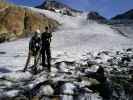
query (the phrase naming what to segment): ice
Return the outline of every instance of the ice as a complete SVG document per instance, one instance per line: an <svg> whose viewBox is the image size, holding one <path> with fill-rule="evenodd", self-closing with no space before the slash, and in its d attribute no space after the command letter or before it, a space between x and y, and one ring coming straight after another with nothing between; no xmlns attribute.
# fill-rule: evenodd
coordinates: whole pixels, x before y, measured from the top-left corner
<svg viewBox="0 0 133 100"><path fill-rule="evenodd" d="M4 44L0 44L0 52L5 52L5 54L0 54L0 79L5 79L7 80L2 83L1 84L7 87L11 87L14 83L13 82L21 83L22 81L27 82L27 80L31 80L30 81L29 83L21 84L16 84L19 85L23 85L23 87L26 87L30 89L34 88L36 85L42 82L46 81L50 79L54 82L63 81L65 82L70 81L68 82L75 80L75 77L83 76L85 74L80 70L83 70L82 67L85 68L85 72L96 72L99 66L98 64L100 63L105 64L107 72L113 71L113 69L115 69L120 72L124 70L125 71L124 69L118 66L119 60L121 61L121 56L122 54L117 55L112 52L115 51L133 47L133 42L132 38L125 37L119 34L116 30L112 29L109 25L101 24L100 24L96 22L87 21L86 18L86 14L82 14L75 17L64 15L46 10L40 10L40 9L25 7L27 8L46 15L47 16L58 21L61 25L53 34L51 46L52 56L52 67L55 67L54 64L59 63L61 63L59 67L60 68L52 68L52 72L49 76L47 72L43 72L37 75L32 76L32 74L28 72L25 72L25 73L21 71L24 67L27 59L28 51L29 38L20 39L15 41L3 43ZM75 86L73 83L66 83L63 87L63 92L72 94L74 93L73 88L74 90ZM81 86L83 87L86 85L90 86L89 85L98 83L95 79L92 79L88 80L82 80L81 82ZM100 99L96 99L97 95L84 94L83 96L86 96L87 100L93 100L92 98L96 98L94 100L102 100ZM43 92L46 92L48 90L49 94L53 94L53 92L52 87L46 86L43 87ZM19 91L15 90L10 90L6 93L11 96L15 95ZM63 95L63 100L73 100L73 96L69 96ZM87 62L90 61L94 61L94 65L93 65L89 68L88 69ZM103 53L99 54L97 53L107 50L111 52L109 54ZM74 63L75 68L70 68L74 66L72 65L67 65L66 62L70 63ZM106 64L109 59L110 61L110 65L106 65ZM66 73L64 72L70 72L70 75ZM63 72L64 73L60 73L59 69ZM80 99L84 100L84 98ZM122 52L125 53L125 51ZM91 99L88 98L90 97Z"/></svg>
<svg viewBox="0 0 133 100"><path fill-rule="evenodd" d="M47 16L56 20L60 23L62 24L57 31L53 33L52 43L51 46L52 51L52 55L53 59L54 57L56 58L58 54L61 54L61 56L59 60L75 60L80 59L81 55L82 55L86 52L92 51L90 52L96 52L102 50L111 50L115 49L120 50L118 49L132 47L133 45L132 40L122 36L116 31L112 29L109 25L101 24L99 24L95 22L91 22L86 20L86 14L82 14L77 16L78 17L73 17L65 15L62 15L58 13L53 12L46 10L40 10L40 9L25 7L27 8L41 13L46 15ZM11 71L21 70L24 66L25 64L28 52L28 46L29 38L24 38L26 39L23 39L15 41L8 43L0 44L0 51L3 51L7 53L3 55L0 55L0 67L5 67ZM62 53L67 53L67 55L65 54ZM104 59L106 59L105 57L104 55Z"/></svg>
<svg viewBox="0 0 133 100"><path fill-rule="evenodd" d="M20 81L28 80L32 77L31 73L28 72L24 73L20 71L16 72L15 72L4 74L0 77L3 77L8 80L19 82Z"/></svg>
<svg viewBox="0 0 133 100"><path fill-rule="evenodd" d="M73 100L73 96L72 96L74 93L75 86L71 83L68 83L64 84L61 88L64 95L61 96L61 100ZM72 95L69 95L70 94Z"/></svg>
<svg viewBox="0 0 133 100"><path fill-rule="evenodd" d="M5 93L5 95L9 97L14 97L18 95L19 91L17 90L12 90Z"/></svg>

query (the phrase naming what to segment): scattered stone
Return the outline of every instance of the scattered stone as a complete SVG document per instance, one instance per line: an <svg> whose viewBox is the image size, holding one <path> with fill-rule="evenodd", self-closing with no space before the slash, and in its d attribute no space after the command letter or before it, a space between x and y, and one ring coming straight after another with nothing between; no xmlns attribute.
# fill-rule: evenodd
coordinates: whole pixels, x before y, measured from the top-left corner
<svg viewBox="0 0 133 100"><path fill-rule="evenodd" d="M71 100L75 99L76 100L82 100L90 98L96 100L102 100L102 98L106 100L127 100L123 97L128 97L128 100L132 100L133 96L131 94L133 90L133 73L132 75L133 67L132 68L133 60L133 52L130 48L130 50L126 50L114 52L101 52L95 55L91 54L91 56L92 57L83 55L85 57L82 57L76 61L64 60L60 61L57 59L55 59L53 64L52 65L52 72L48 73L49 72L42 71L42 72L32 76L29 72L24 73L19 71L15 72L10 72L12 73L2 75L0 78L1 83L0 84L0 95L4 96L2 95L13 93L12 97L16 96L17 94L26 96L27 98L31 97L36 100L40 99L41 95L42 96L42 100L63 100L67 98ZM18 90L15 93L14 90ZM59 58L62 57L61 55ZM114 99L109 99L112 98Z"/></svg>
<svg viewBox="0 0 133 100"><path fill-rule="evenodd" d="M1 56L2 55L6 54L6 52L2 51L0 51Z"/></svg>
<svg viewBox="0 0 133 100"><path fill-rule="evenodd" d="M52 96L54 94L54 90L53 89L50 85L45 85L47 86L41 86L40 89L39 94L45 95L48 96Z"/></svg>

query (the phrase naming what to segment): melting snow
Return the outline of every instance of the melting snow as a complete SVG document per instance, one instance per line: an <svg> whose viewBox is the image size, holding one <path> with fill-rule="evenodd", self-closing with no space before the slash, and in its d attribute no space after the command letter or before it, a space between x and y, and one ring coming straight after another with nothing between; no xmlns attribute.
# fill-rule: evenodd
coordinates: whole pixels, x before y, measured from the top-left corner
<svg viewBox="0 0 133 100"><path fill-rule="evenodd" d="M35 11L45 14L45 15L58 21L62 24L57 31L53 33L52 44L51 43L52 54L52 58L56 58L57 60L56 59L57 62L64 61L72 62L77 61L75 62L81 61L82 64L81 58L82 60L86 59L87 58L83 55L87 55L88 52L92 52L95 56L99 51L104 50L120 50L123 48L133 47L133 44L132 39L129 39L120 35L117 31L113 30L110 26L96 23L97 22L91 22L86 20L85 14L76 17L72 17L64 15L63 15L45 10L41 10L33 8L28 8ZM0 52L5 52L5 54L0 54L0 77L5 77L11 80L15 81L26 80L31 78L32 76L28 73L16 72L14 71L22 70L25 64L28 52L28 46L29 38L24 38L26 39L21 39L13 42L0 44ZM39 79L34 80L30 85L29 83L29 87L32 87L43 79L43 80L47 77L39 77ZM67 83L65 87L69 90L63 91L73 93L72 91L69 91L70 90L74 88L73 84L68 84ZM102 62L106 62L108 58L108 56L104 55L99 56L103 58ZM6 94L10 95L11 94L12 95L17 93L17 90L12 90L14 91L10 91ZM86 70L91 71L95 72L96 68L97 69L97 65L91 69ZM67 70L66 65L62 65L63 68L60 68L63 70ZM59 79L63 79L64 77L63 75L59 77L57 77L57 81ZM51 88L50 87L46 87L45 89L44 87L44 93L47 88ZM8 86L12 85L9 82ZM50 93L54 92L51 89ZM58 70L54 69L52 69L56 71ZM89 84L91 83L87 83L85 84Z"/></svg>

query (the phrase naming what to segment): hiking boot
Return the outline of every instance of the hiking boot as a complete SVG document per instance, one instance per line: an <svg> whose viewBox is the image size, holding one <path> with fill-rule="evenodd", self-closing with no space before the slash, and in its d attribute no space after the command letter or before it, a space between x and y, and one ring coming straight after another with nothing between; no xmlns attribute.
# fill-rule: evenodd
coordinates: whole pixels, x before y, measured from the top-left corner
<svg viewBox="0 0 133 100"><path fill-rule="evenodd" d="M42 71L50 72L50 69L46 67L43 67Z"/></svg>

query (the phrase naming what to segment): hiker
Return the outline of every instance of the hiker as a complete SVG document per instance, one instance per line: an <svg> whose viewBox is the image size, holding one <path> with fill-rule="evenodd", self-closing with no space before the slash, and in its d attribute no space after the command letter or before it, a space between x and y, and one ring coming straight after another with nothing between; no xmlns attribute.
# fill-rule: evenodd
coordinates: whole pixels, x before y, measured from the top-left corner
<svg viewBox="0 0 133 100"><path fill-rule="evenodd" d="M48 27L45 27L45 32L43 32L41 36L42 46L41 52L42 54L42 64L43 68L47 67L47 69L50 73L51 67L51 53L50 46L52 34L49 30ZM47 65L46 63L47 61Z"/></svg>
<svg viewBox="0 0 133 100"><path fill-rule="evenodd" d="M110 85L111 85L107 79L106 75L105 77L105 72L103 66L102 68L101 64L96 72L88 73L88 75L86 75L87 77L96 79L99 83L100 84L95 84L90 87L88 87L92 90L97 90L100 94L101 97L103 97L103 100L110 100L112 95L112 90Z"/></svg>
<svg viewBox="0 0 133 100"><path fill-rule="evenodd" d="M36 31L32 37L29 43L29 51L27 60L24 70L25 72L27 68L29 63L32 56L34 57L34 63L33 67L34 69L32 70L37 71L37 66L36 66L38 62L39 57L40 53L39 55L40 51L39 50L41 49L41 45L40 42L41 44L40 40L41 41L39 36L40 32L40 30L36 30Z"/></svg>

